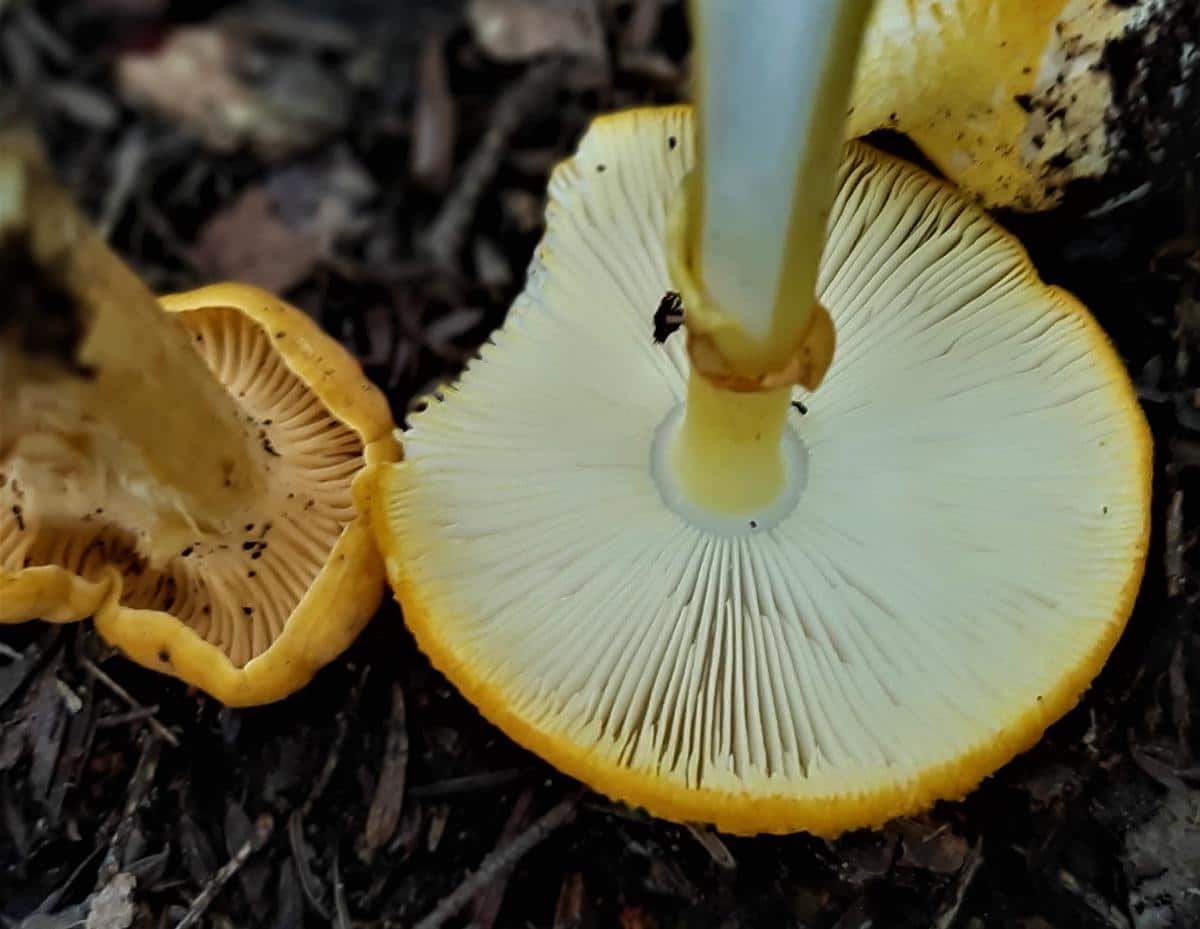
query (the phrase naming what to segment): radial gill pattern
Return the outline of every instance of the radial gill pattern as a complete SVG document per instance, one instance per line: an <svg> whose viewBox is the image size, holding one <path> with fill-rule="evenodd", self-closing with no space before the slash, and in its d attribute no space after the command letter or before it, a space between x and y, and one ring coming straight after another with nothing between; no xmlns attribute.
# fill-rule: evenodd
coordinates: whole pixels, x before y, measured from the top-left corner
<svg viewBox="0 0 1200 929"><path fill-rule="evenodd" d="M163 565L150 565L139 556L133 527L121 525L119 499L108 506L92 492L118 489L93 475L86 464L61 476L61 499L80 498L79 512L63 513L58 500L53 507L42 507L22 480L20 458L0 463L0 572L14 573L30 567L53 565L98 582L110 565L120 571L119 604L128 607L169 612L225 653L238 669L271 646L325 563L344 526L355 516L350 483L363 464L363 444L357 433L336 419L272 348L271 335L240 311L221 308L180 313L197 349L235 399L261 440L269 489L263 498L248 502L244 523L229 537L202 534Z"/></svg>
<svg viewBox="0 0 1200 929"><path fill-rule="evenodd" d="M412 421L403 462L389 468L381 496L390 574L420 645L481 710L522 742L598 788L668 817L714 821L730 831L835 831L872 823L965 791L1033 740L1078 698L1124 625L1140 575L1146 537L1148 438L1123 369L1096 324L1072 298L1039 282L1019 245L943 184L859 144L847 148L820 278L821 297L837 324L838 350L826 381L789 423L807 451L807 481L794 510L773 529L715 532L689 523L665 506L649 470L654 430L684 398L687 369L681 334L655 345L652 318L669 285L663 253L664 218L693 157L690 111L671 107L600 120L551 181L547 232L508 320L457 384Z"/></svg>

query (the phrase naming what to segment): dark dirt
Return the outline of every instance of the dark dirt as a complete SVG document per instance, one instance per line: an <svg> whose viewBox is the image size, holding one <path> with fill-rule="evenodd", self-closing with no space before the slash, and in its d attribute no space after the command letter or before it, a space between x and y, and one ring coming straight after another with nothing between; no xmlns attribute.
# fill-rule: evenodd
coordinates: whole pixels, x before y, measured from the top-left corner
<svg viewBox="0 0 1200 929"><path fill-rule="evenodd" d="M1045 277L1079 294L1113 338L1135 379L1156 439L1154 522L1147 576L1126 636L1080 706L962 803L940 805L928 815L829 843L807 837L733 839L652 820L580 789L496 732L423 660L390 603L351 650L294 698L265 708L235 712L109 653L84 623L59 629L36 623L0 630L0 925L36 929L76 926L96 926L414 926L499 848L453 925L512 927L923 929L1179 929L1200 923L1197 823L1200 819L1200 634L1200 170L1192 149L1134 201L1089 215L1098 198L1077 199L1053 215L1002 217L1024 240ZM306 0L274 5L175 3L159 0L0 3L0 112L24 112L38 125L63 179L155 289L181 289L228 273L268 280L354 350L402 419L412 398L455 373L503 316L541 229L540 202L548 172L598 111L685 96L686 24L675 2L601 3L599 17L541 26L534 43L484 51L458 3ZM134 52L160 52L181 27L217 28L234 37L236 67L177 90L158 113L116 78L118 62ZM249 133L220 123L220 99L183 115L184 91L199 89L251 100L263 116Z"/></svg>

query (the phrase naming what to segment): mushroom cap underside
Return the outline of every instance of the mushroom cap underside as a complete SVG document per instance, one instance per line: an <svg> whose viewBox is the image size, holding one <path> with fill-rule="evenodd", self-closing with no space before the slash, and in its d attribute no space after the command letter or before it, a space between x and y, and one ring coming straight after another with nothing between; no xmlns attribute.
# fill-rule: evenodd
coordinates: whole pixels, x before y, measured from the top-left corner
<svg viewBox="0 0 1200 929"><path fill-rule="evenodd" d="M192 683L228 705L258 704L280 698L304 685L320 667L343 651L371 617L383 592L384 574L368 523L374 469L399 455L385 398L363 376L354 359L305 314L257 288L225 283L162 298L164 310L178 314L194 345L232 395L263 445L268 492L246 503L245 521L228 534L197 533L197 539L163 564L152 564L140 554L134 529L113 514L122 511L115 482L83 460L50 485L41 477L36 490L23 484L22 468L39 468L38 453L60 452L52 438L21 436L0 461L0 621L94 619L100 635L138 663ZM51 490L61 497L53 518L41 518L36 495Z"/></svg>
<svg viewBox="0 0 1200 929"><path fill-rule="evenodd" d="M652 317L670 286L662 247L667 211L693 159L691 111L676 107L634 111L598 120L551 180L546 231L507 319L462 377L411 419L403 461L381 469L375 523L393 587L420 647L483 714L523 745L604 793L673 820L708 821L729 832L835 832L875 824L963 794L1038 738L1085 690L1121 634L1139 585L1147 544L1151 446L1148 430L1121 362L1098 325L1075 299L1040 282L1020 245L950 187L857 142L846 149L820 274L819 295L838 326L838 350L826 379L787 427L802 450L803 488L794 509L776 524L706 530L667 507L650 470L655 431L685 398L688 367L681 334L655 344Z"/></svg>

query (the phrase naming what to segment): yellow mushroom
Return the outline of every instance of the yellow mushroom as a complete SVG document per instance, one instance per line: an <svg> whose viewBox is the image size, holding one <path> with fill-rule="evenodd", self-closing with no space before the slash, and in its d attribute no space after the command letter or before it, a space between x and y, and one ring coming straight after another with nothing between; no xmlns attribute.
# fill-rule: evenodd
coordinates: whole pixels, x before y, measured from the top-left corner
<svg viewBox="0 0 1200 929"><path fill-rule="evenodd" d="M842 161L817 287L838 331L838 351L818 391L793 388L779 441L784 476L777 496L740 510L712 504L681 479L670 452L695 395L683 335L653 342L651 316L671 286L663 241L673 198L697 155L692 111L679 107L628 112L598 120L551 180L546 233L508 319L455 386L410 420L404 461L381 468L375 524L393 586L419 646L482 713L519 742L601 792L674 820L707 821L734 833L806 831L824 835L879 823L961 795L1038 738L1085 690L1120 635L1137 592L1148 541L1151 439L1125 370L1102 331L1075 298L1040 281L1019 243L951 188L900 161L853 143Z"/></svg>
<svg viewBox="0 0 1200 929"><path fill-rule="evenodd" d="M0 622L77 620L93 614L100 635L136 661L194 684L230 706L268 702L298 689L353 640L378 606L384 575L366 518L375 467L398 456L386 399L364 377L352 357L302 312L255 288L227 283L168 297L159 305L73 209L23 136L0 138L0 253L17 294L16 313L0 339ZM37 338L57 318L57 341Z"/></svg>
<svg viewBox="0 0 1200 929"><path fill-rule="evenodd" d="M1178 59L1178 89L1152 102L1165 124L1182 115L1198 65L1188 62L1189 44L1200 40L1200 21L1191 0L1136 0L1120 3L1103 0L878 0L867 30L852 97L847 137L854 138L885 127L907 134L946 176L987 206L1039 210L1057 205L1070 181L1101 178L1118 169L1126 154L1147 157L1140 131L1128 133L1139 114L1123 113L1108 58L1116 43L1136 38L1148 48L1165 41ZM1163 28L1171 16L1179 22L1175 31Z"/></svg>
<svg viewBox="0 0 1200 929"><path fill-rule="evenodd" d="M671 819L708 821L727 831L839 833L957 798L1038 738L1082 694L1122 631L1137 591L1147 547L1151 443L1124 366L1080 303L1040 281L1019 243L951 187L857 142L835 155L866 3L762 1L743 19L721 0L695 0L699 106L630 111L598 120L551 180L546 231L509 317L456 384L409 421L403 461L381 468L374 520L390 579L420 648L481 711L515 739L598 790ZM684 333L666 338L657 307L671 309L681 293Z"/></svg>

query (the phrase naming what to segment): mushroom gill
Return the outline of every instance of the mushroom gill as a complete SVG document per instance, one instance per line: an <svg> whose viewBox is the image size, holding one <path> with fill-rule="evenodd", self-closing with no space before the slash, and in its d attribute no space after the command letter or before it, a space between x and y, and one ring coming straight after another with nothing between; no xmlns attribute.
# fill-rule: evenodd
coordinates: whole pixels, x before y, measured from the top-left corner
<svg viewBox="0 0 1200 929"><path fill-rule="evenodd" d="M30 567L56 566L94 582L102 582L111 566L120 572L112 593L121 607L168 612L225 653L239 669L271 646L323 567L340 534L356 513L350 485L364 464L364 441L354 430L334 417L312 388L292 372L271 341L289 337L285 331L269 334L256 322L233 308L212 307L179 314L196 348L255 429L268 456L266 494L250 502L243 521L231 536L198 531L195 540L159 565L139 556L136 531L136 502L60 438L32 429L12 442L0 462L0 571L13 573Z"/></svg>

